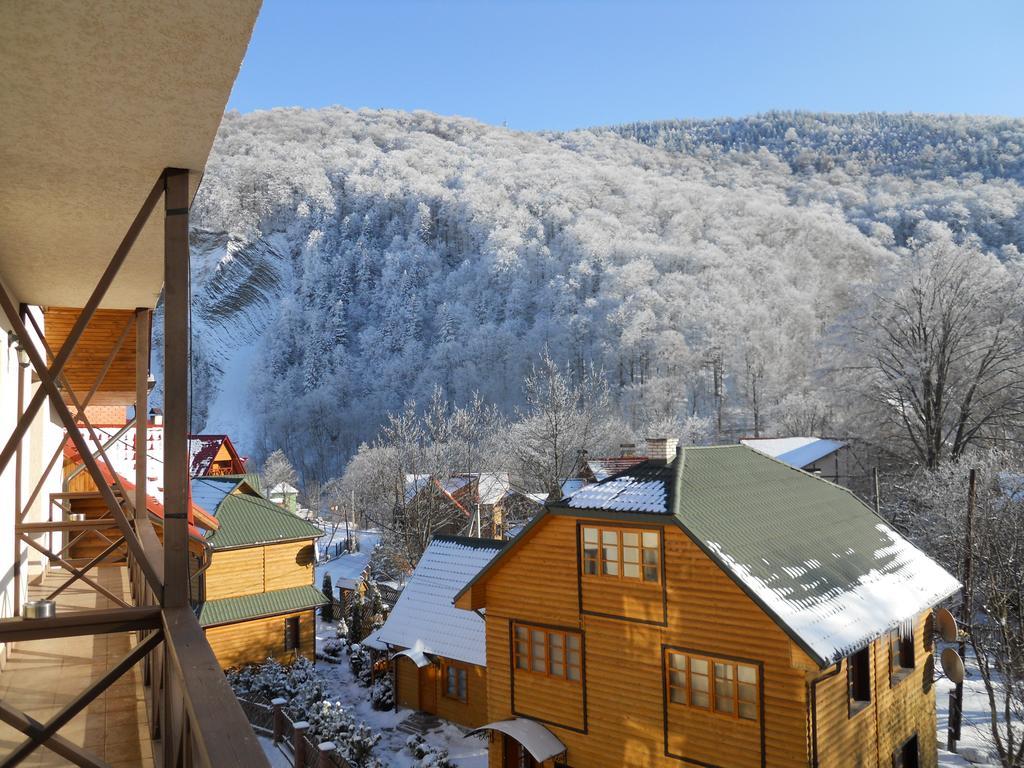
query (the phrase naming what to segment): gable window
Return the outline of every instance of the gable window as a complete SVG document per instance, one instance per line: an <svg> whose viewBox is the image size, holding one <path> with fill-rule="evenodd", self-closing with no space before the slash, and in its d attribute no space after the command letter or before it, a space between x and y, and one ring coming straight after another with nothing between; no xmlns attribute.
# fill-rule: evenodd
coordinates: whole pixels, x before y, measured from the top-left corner
<svg viewBox="0 0 1024 768"><path fill-rule="evenodd" d="M866 647L848 657L848 679L850 710L851 715L855 714L868 705L871 700L870 667L870 645Z"/></svg>
<svg viewBox="0 0 1024 768"><path fill-rule="evenodd" d="M889 633L890 682L895 683L906 677L915 665L915 651L912 627L908 623Z"/></svg>
<svg viewBox="0 0 1024 768"><path fill-rule="evenodd" d="M449 662L445 667L444 695L449 698L457 700L463 703L468 703L468 669L464 666Z"/></svg>
<svg viewBox="0 0 1024 768"><path fill-rule="evenodd" d="M757 720L759 708L759 675L756 666L698 655L669 651L666 655L668 698L671 703L710 711L746 720Z"/></svg>
<svg viewBox="0 0 1024 768"><path fill-rule="evenodd" d="M583 554L582 571L583 575L609 577L647 583L658 583L660 579L661 562L660 549L660 532L653 530L644 530L629 528L612 528L592 526L583 526L582 531Z"/></svg>
<svg viewBox="0 0 1024 768"><path fill-rule="evenodd" d="M286 651L299 650L299 616L291 616L285 618L284 635L284 648Z"/></svg>
<svg viewBox="0 0 1024 768"><path fill-rule="evenodd" d="M514 628L514 652L516 669L574 681L581 681L581 634L574 632L516 624Z"/></svg>

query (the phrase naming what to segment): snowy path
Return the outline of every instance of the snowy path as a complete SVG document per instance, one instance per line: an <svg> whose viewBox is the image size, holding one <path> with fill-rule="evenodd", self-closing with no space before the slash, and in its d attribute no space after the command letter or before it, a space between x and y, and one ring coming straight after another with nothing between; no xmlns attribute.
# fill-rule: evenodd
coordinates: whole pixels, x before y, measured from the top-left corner
<svg viewBox="0 0 1024 768"><path fill-rule="evenodd" d="M328 682L328 696L331 700L338 701L351 710L356 719L364 722L374 730L381 733L383 737L374 753L390 768L418 768L419 761L404 749L408 734L397 730L397 726L411 714L413 710L403 709L397 712L381 712L373 709L370 702L369 689L363 687L354 679L346 659L340 665L317 660L316 667ZM466 737L458 727L447 724L425 734L425 740L433 746L447 748L454 763L461 768L487 768L487 737ZM335 636L334 625L324 623L317 619L317 647Z"/></svg>

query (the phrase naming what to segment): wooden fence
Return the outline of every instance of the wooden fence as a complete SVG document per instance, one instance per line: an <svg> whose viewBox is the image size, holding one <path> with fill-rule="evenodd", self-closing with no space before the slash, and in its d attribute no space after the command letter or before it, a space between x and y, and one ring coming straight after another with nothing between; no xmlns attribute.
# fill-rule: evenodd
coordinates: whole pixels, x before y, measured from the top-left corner
<svg viewBox="0 0 1024 768"><path fill-rule="evenodd" d="M270 701L238 699L254 731L258 734L269 737L292 761L293 768L353 768L332 742L315 743L308 735L309 723L304 721L293 721L285 710L286 700L282 698L276 698Z"/></svg>

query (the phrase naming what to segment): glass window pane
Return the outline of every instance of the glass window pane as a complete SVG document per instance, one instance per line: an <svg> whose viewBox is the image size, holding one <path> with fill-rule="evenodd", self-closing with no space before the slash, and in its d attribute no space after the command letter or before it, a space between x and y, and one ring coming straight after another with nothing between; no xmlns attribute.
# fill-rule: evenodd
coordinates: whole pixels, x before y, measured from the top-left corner
<svg viewBox="0 0 1024 768"><path fill-rule="evenodd" d="M638 565L630 563L625 563L623 566L623 576L627 578L638 579L640 578L640 568Z"/></svg>
<svg viewBox="0 0 1024 768"><path fill-rule="evenodd" d="M551 660L550 673L554 676L560 677L564 676L564 666L561 661L557 661Z"/></svg>
<svg viewBox="0 0 1024 768"><path fill-rule="evenodd" d="M618 536L617 531L611 530L613 531L602 531L602 540L604 544L609 545L618 545Z"/></svg>
<svg viewBox="0 0 1024 768"><path fill-rule="evenodd" d="M580 647L580 636L575 634L567 634L567 640L568 648L571 649L578 650Z"/></svg>
<svg viewBox="0 0 1024 768"><path fill-rule="evenodd" d="M749 683L753 684L757 682L757 670L753 667L742 665L738 665L738 678L741 683Z"/></svg>
<svg viewBox="0 0 1024 768"><path fill-rule="evenodd" d="M637 548L628 547L624 545L623 548L623 561L629 563L640 563L640 550Z"/></svg>
<svg viewBox="0 0 1024 768"><path fill-rule="evenodd" d="M598 530L595 528L588 528L583 528L583 538L584 542L596 544L598 541Z"/></svg>
<svg viewBox="0 0 1024 768"><path fill-rule="evenodd" d="M545 635L546 633L542 630L532 630L532 641L534 645L535 651L538 646L543 647L545 640Z"/></svg>
<svg viewBox="0 0 1024 768"><path fill-rule="evenodd" d="M739 705L739 716L744 719L753 720L757 720L757 708L755 704L741 702Z"/></svg>
<svg viewBox="0 0 1024 768"><path fill-rule="evenodd" d="M651 566L645 566L643 570L644 580L650 582L654 582L658 581L658 571L657 567Z"/></svg>
<svg viewBox="0 0 1024 768"><path fill-rule="evenodd" d="M756 702L756 687L741 683L738 688L739 698L741 701L752 702Z"/></svg>
<svg viewBox="0 0 1024 768"><path fill-rule="evenodd" d="M525 627L521 626L516 626L515 631L517 638L525 640L528 636L528 631Z"/></svg>
<svg viewBox="0 0 1024 768"><path fill-rule="evenodd" d="M697 675L691 673L690 681L692 689L696 692L707 693L709 689L708 677Z"/></svg>
<svg viewBox="0 0 1024 768"><path fill-rule="evenodd" d="M568 663L572 666L579 666L580 662L580 655L579 651L570 650L567 657Z"/></svg>
<svg viewBox="0 0 1024 768"><path fill-rule="evenodd" d="M716 691L715 708L718 712L733 714L734 710L734 700L730 697L719 695Z"/></svg>
<svg viewBox="0 0 1024 768"><path fill-rule="evenodd" d="M715 679L732 680L734 676L735 667L730 664L716 662L714 666L715 668Z"/></svg>
<svg viewBox="0 0 1024 768"><path fill-rule="evenodd" d="M522 656L517 656L516 663L517 669L524 669L524 670L528 668L528 658L524 655L520 655Z"/></svg>
<svg viewBox="0 0 1024 768"><path fill-rule="evenodd" d="M549 639L550 645L554 648L561 648L563 644L563 635L559 633L549 633Z"/></svg>
<svg viewBox="0 0 1024 768"><path fill-rule="evenodd" d="M579 668L577 667L570 666L568 670L568 679L574 681L580 681L580 675Z"/></svg>
<svg viewBox="0 0 1024 768"><path fill-rule="evenodd" d="M670 666L673 669L686 670L686 656L682 654L671 653L669 654Z"/></svg>
<svg viewBox="0 0 1024 768"><path fill-rule="evenodd" d="M634 532L624 531L622 534L622 546L638 547L640 542L640 537L638 533Z"/></svg>
<svg viewBox="0 0 1024 768"><path fill-rule="evenodd" d="M686 704L686 694L685 689L677 688L672 688L670 692L670 698L671 702L679 704Z"/></svg>
<svg viewBox="0 0 1024 768"><path fill-rule="evenodd" d="M694 690L691 693L691 705L702 708L708 708L709 704L709 698L708 694Z"/></svg>
<svg viewBox="0 0 1024 768"><path fill-rule="evenodd" d="M654 549L643 549L643 562L648 565L658 565L658 551Z"/></svg>
<svg viewBox="0 0 1024 768"><path fill-rule="evenodd" d="M708 675L708 664L706 660L695 658L691 660L691 669L697 674Z"/></svg>
<svg viewBox="0 0 1024 768"><path fill-rule="evenodd" d="M684 671L672 670L670 673L670 684L674 687L685 687L686 683L686 676Z"/></svg>
<svg viewBox="0 0 1024 768"><path fill-rule="evenodd" d="M598 571L597 552L595 551L592 557L587 557L584 562L584 573L588 575L597 575Z"/></svg>
<svg viewBox="0 0 1024 768"><path fill-rule="evenodd" d="M603 573L606 575L617 576L619 572L618 567L618 558L617 547L605 547L603 566Z"/></svg>
<svg viewBox="0 0 1024 768"><path fill-rule="evenodd" d="M561 663L564 659L564 653L562 648L558 647L552 647L549 652L552 663Z"/></svg>
<svg viewBox="0 0 1024 768"><path fill-rule="evenodd" d="M658 534L655 532L643 532L643 547L649 547L656 548L659 546L658 541Z"/></svg>

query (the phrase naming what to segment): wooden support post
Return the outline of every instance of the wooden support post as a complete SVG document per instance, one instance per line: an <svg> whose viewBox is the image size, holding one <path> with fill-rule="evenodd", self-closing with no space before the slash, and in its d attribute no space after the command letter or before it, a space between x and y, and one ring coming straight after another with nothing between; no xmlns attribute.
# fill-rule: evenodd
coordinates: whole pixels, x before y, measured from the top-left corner
<svg viewBox="0 0 1024 768"><path fill-rule="evenodd" d="M332 756L337 748L335 743L330 741L318 743L318 753L317 768L335 768L335 763Z"/></svg>
<svg viewBox="0 0 1024 768"><path fill-rule="evenodd" d="M294 768L305 768L306 764L305 756L306 744L306 740L305 736L310 724L306 721L298 721L293 723L293 764Z"/></svg>
<svg viewBox="0 0 1024 768"><path fill-rule="evenodd" d="M13 585L13 616L21 616L22 548L22 543L19 537L15 535L14 540ZM15 514L20 516L22 512L23 447L23 441L19 441L16 446L15 457ZM18 379L17 386L17 420L20 421L24 412L24 396L26 371L21 368L20 360L15 362ZM20 339L19 344L28 344L28 339ZM9 353L13 352L9 347Z"/></svg>
<svg viewBox="0 0 1024 768"><path fill-rule="evenodd" d="M973 467L969 472L968 498L965 523L965 541L962 598L960 612L960 623L963 630L958 649L961 658L965 658L966 650L966 637L970 634L973 624L972 587L973 565L973 521L976 503L976 471ZM962 681L956 684L954 691L950 695L949 718L949 726L947 734L947 750L955 753L957 742L961 737L964 686Z"/></svg>
<svg viewBox="0 0 1024 768"><path fill-rule="evenodd" d="M284 731L284 713L283 708L287 703L287 699L278 697L271 700L273 712L273 723L272 740L275 744L279 743L282 739Z"/></svg>
<svg viewBox="0 0 1024 768"><path fill-rule="evenodd" d="M147 457L148 435L148 386L150 343L150 310L140 307L136 312L136 393L135 416L135 456L136 464L135 483L136 487L135 498L135 509L136 519L143 519L147 513Z"/></svg>
<svg viewBox="0 0 1024 768"><path fill-rule="evenodd" d="M187 460L189 357L189 284L188 209L189 175L187 170L167 169L165 199L164 362L164 446L165 492L164 535L164 607L182 607L188 602L188 524L189 484Z"/></svg>

